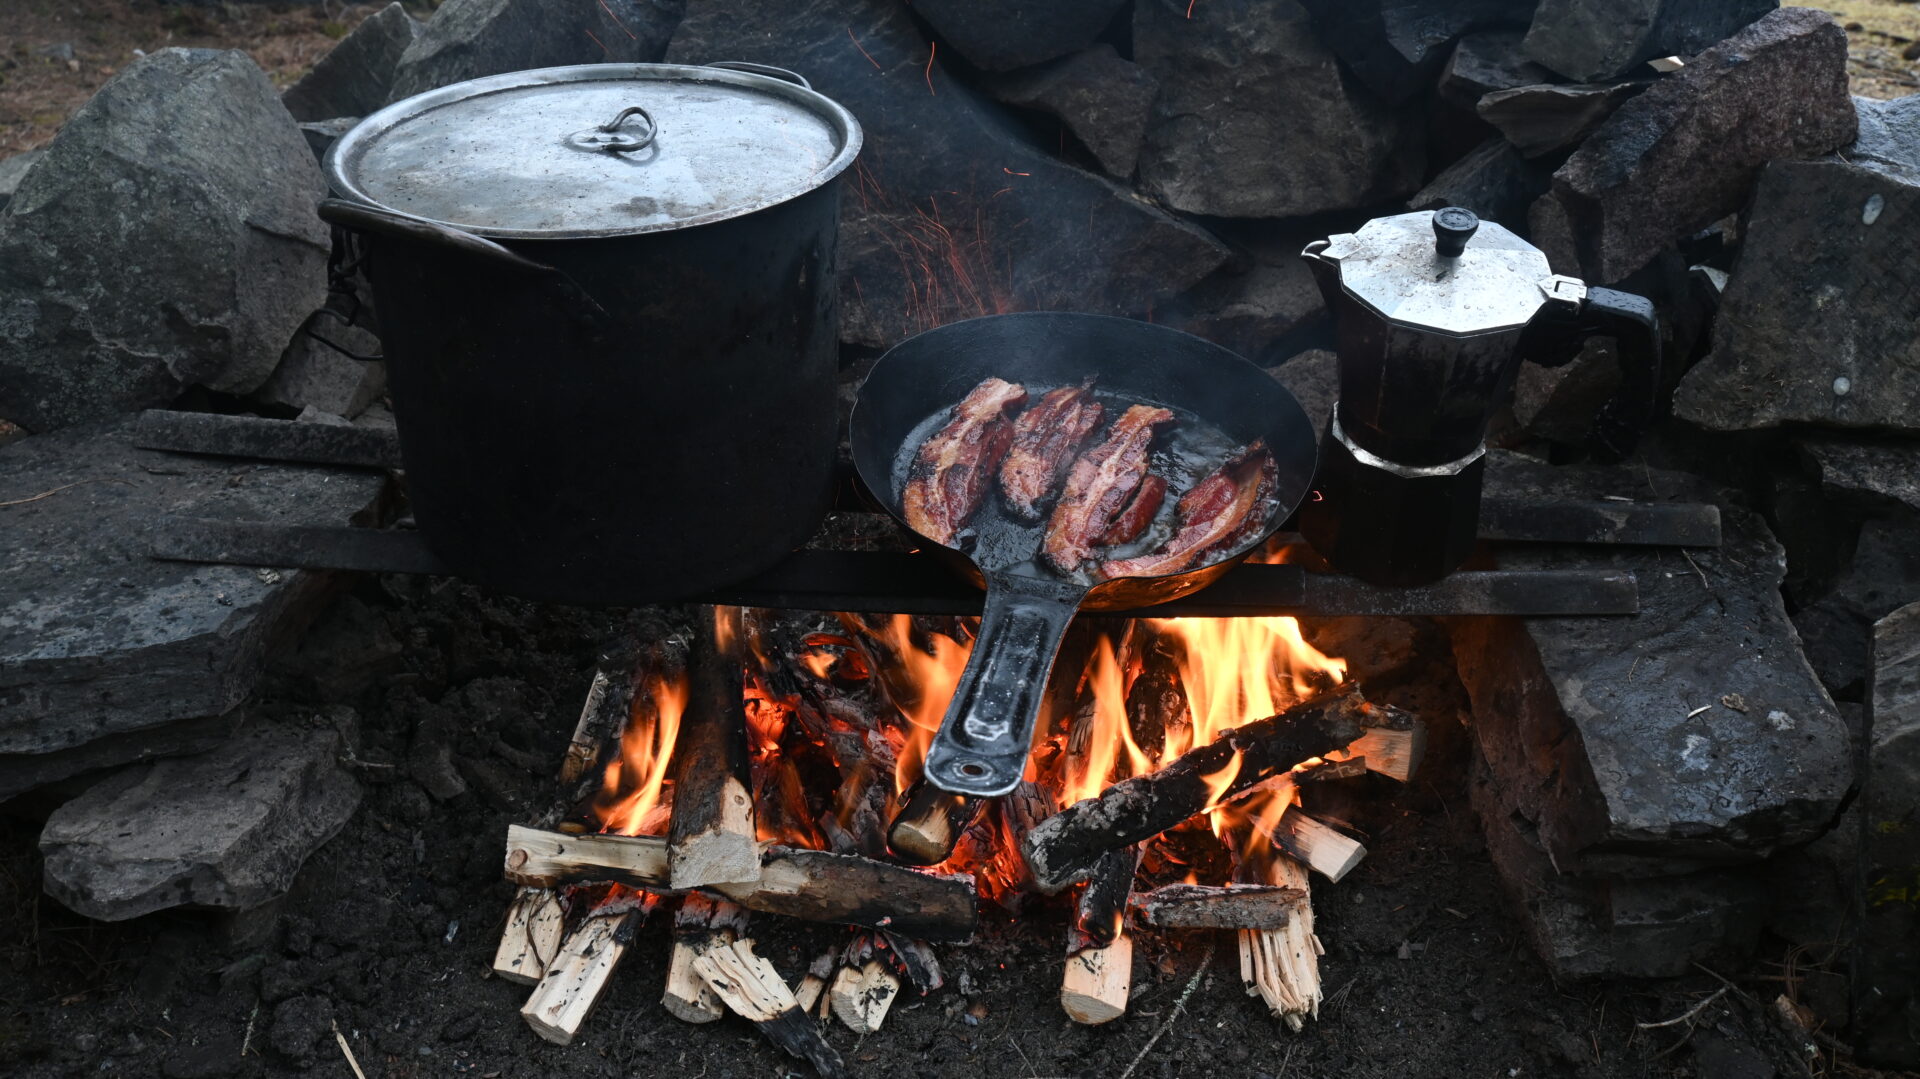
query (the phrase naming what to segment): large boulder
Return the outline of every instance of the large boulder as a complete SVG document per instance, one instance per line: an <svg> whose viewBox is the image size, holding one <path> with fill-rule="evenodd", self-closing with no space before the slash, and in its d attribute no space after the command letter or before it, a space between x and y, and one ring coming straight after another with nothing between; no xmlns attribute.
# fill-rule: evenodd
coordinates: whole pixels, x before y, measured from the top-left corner
<svg viewBox="0 0 1920 1079"><path fill-rule="evenodd" d="M1438 84L1440 98L1458 108L1472 111L1482 97L1495 91L1556 81L1554 73L1526 58L1521 49L1522 33L1515 31L1494 30L1469 34L1459 41L1441 72Z"/></svg>
<svg viewBox="0 0 1920 1079"><path fill-rule="evenodd" d="M1061 309L1143 316L1160 300L1195 283L1222 263L1227 252L1213 237L1095 175L1068 165L1028 141L995 106L949 75L904 7L889 0L795 0L789 3L741 5L720 0L693 0L668 53L674 63L728 58L775 64L799 71L858 116L866 135L861 160L847 176L839 250L843 337L858 343L884 347L922 329L970 316L1020 309Z"/></svg>
<svg viewBox="0 0 1920 1079"><path fill-rule="evenodd" d="M1675 394L1674 415L1712 430L1743 430L1795 423L1920 431L1920 283L1920 254L1913 239L1920 226L1920 95L1883 103L1859 99L1861 138L1838 154L1814 161L1782 161L1767 167L1746 218L1745 239L1722 300L1711 354L1688 373Z"/></svg>
<svg viewBox="0 0 1920 1079"><path fill-rule="evenodd" d="M380 339L363 326L347 325L325 313L316 313L290 344L279 365L256 396L263 401L297 411L311 408L346 419L357 417L385 393L387 383L385 362L356 360L341 352L342 348L358 356L380 356Z"/></svg>
<svg viewBox="0 0 1920 1079"><path fill-rule="evenodd" d="M328 728L300 730L264 724L247 730L209 753L133 766L109 777L54 811L40 835L46 892L74 911L99 920L119 921L178 906L246 910L283 895L305 859L342 828L360 801L358 785L337 763L340 735Z"/></svg>
<svg viewBox="0 0 1920 1079"><path fill-rule="evenodd" d="M1920 603L1889 613L1874 626L1875 672L1872 727L1869 734L1862 878L1867 884L1865 923L1855 939L1860 1013L1854 1018L1855 1042L1862 1062L1889 1068L1920 1069L1920 831L1913 822L1920 817Z"/></svg>
<svg viewBox="0 0 1920 1079"><path fill-rule="evenodd" d="M0 159L0 209L4 208L32 165L43 155L41 150L31 150Z"/></svg>
<svg viewBox="0 0 1920 1079"><path fill-rule="evenodd" d="M1189 6L1184 0L1140 0L1135 11L1135 59L1158 79L1160 88L1140 164L1141 185L1171 207L1188 212L1229 217L1278 218L1359 207L1412 194L1423 174L1419 117L1411 110L1391 108L1351 77L1321 41L1305 9L1295 0L1221 0Z"/></svg>
<svg viewBox="0 0 1920 1079"><path fill-rule="evenodd" d="M1536 157L1576 144L1600 126L1620 105L1644 88L1644 84L1625 82L1608 84L1541 84L1491 91L1477 102L1477 113L1527 157Z"/></svg>
<svg viewBox="0 0 1920 1079"><path fill-rule="evenodd" d="M1794 622L1805 644L1806 654L1823 681L1833 692L1857 700L1863 694L1869 670L1870 639L1874 622L1898 608L1920 599L1920 513L1897 512L1863 522L1849 561L1828 592L1794 614Z"/></svg>
<svg viewBox="0 0 1920 1079"><path fill-rule="evenodd" d="M1132 177L1157 89L1154 79L1139 65L1120 57L1112 45L1102 44L1049 64L990 80L986 89L1001 102L1054 116L1092 153L1106 173L1121 180Z"/></svg>
<svg viewBox="0 0 1920 1079"><path fill-rule="evenodd" d="M1568 223L1579 267L1566 269L1597 283L1615 282L1638 269L1663 248L1746 205L1763 166L1776 159L1813 157L1854 140L1856 113L1847 89L1847 38L1829 14L1788 7L1763 18L1622 105L1556 173L1551 198Z"/></svg>
<svg viewBox="0 0 1920 1079"><path fill-rule="evenodd" d="M601 62L658 62L685 8L685 0L596 0L590 3L554 3L549 0L450 0L440 7L402 54L393 77L390 98L397 100L450 84L518 70Z"/></svg>
<svg viewBox="0 0 1920 1079"><path fill-rule="evenodd" d="M1409 210L1429 210L1452 206L1466 207L1484 220L1493 220L1524 236L1528 233L1528 208L1550 188L1551 176L1548 166L1530 160L1503 137L1490 138L1442 171L1406 202Z"/></svg>
<svg viewBox="0 0 1920 1079"><path fill-rule="evenodd" d="M1920 511L1920 442L1868 442L1826 437L1807 437L1798 440L1799 447L1818 469L1822 485L1838 495L1870 502L1879 499L1891 500Z"/></svg>
<svg viewBox="0 0 1920 1079"><path fill-rule="evenodd" d="M1730 36L1776 8L1779 0L1541 0L1526 38L1526 50L1533 59L1571 79L1585 82L1611 79L1648 60L1669 55L1691 56Z"/></svg>
<svg viewBox="0 0 1920 1079"><path fill-rule="evenodd" d="M330 234L313 210L327 189L307 145L265 74L241 51L165 49L132 63L72 115L0 214L0 415L32 430L44 430L170 400L188 385L202 385L224 392L249 392L268 376L300 322L323 301Z"/></svg>
<svg viewBox="0 0 1920 1079"><path fill-rule="evenodd" d="M911 8L937 32L944 43L949 44L972 64L989 71L1004 71L1032 65L1069 54L1092 44L1125 4L1125 0L1047 0L1038 4L1027 0L916 0Z"/></svg>
<svg viewBox="0 0 1920 1079"><path fill-rule="evenodd" d="M420 26L397 1L364 20L314 65L310 71L282 94L282 101L297 121L321 121L334 118L364 116L389 102L396 65L420 32Z"/></svg>
<svg viewBox="0 0 1920 1079"><path fill-rule="evenodd" d="M1320 37L1372 92L1393 103L1402 103L1430 89L1436 73L1448 59L1451 45L1469 30L1485 27L1525 27L1537 0L1299 0L1312 16Z"/></svg>

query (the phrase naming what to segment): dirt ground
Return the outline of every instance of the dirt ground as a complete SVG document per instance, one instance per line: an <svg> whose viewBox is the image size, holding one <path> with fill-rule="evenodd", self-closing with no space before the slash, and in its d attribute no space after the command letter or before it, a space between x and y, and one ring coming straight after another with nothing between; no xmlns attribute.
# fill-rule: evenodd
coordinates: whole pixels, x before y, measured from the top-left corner
<svg viewBox="0 0 1920 1079"><path fill-rule="evenodd" d="M506 601L454 582L364 579L322 624L363 636L371 618L405 645L404 654L373 664L349 651L298 658L271 682L261 712L315 723L325 700L355 703L366 801L351 823L308 864L275 925L175 912L112 925L81 920L41 894L32 818L0 822L0 1056L17 1079L109 1074L186 1077L348 1074L335 1025L369 1078L455 1074L488 1077L671 1075L724 1077L805 1074L736 1018L696 1029L659 1007L668 943L661 924L647 925L579 1039L564 1049L538 1040L516 1014L528 990L488 976L510 887L499 878L505 827L538 814L598 654L622 632L623 616ZM861 1038L836 1025L827 1034L858 1076L1341 1077L1351 1079L1805 1075L1756 1002L1779 993L1772 966L1723 971L1740 985L1680 1024L1641 1029L1685 1014L1722 986L1713 976L1601 987L1555 985L1519 934L1464 796L1465 743L1443 635L1432 630L1419 658L1367 683L1372 696L1417 710L1433 724L1433 745L1420 780L1403 788L1382 779L1354 808L1371 856L1340 885L1317 884L1315 900L1328 999L1318 1022L1291 1036L1241 989L1231 934L1150 934L1139 938L1131 1012L1105 1028L1076 1027L1057 1006L1065 919L1057 905L1018 923L989 915L975 945L940 948L949 986L922 1000L901 1000L881 1033ZM434 708L453 711L460 730L457 762L475 790L440 804L403 775L414 726ZM844 930L759 919L760 949L792 979ZM1366 652L1352 625L1308 627L1321 648ZM1842 1073L1816 1057L1821 1076Z"/></svg>

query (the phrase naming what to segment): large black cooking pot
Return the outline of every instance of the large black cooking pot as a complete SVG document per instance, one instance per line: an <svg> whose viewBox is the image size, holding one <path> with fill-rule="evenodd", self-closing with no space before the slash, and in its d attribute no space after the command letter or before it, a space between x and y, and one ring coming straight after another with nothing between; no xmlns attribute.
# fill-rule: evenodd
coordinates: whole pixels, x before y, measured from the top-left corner
<svg viewBox="0 0 1920 1079"><path fill-rule="evenodd" d="M455 572L475 582L529 597L586 604L629 604L675 598L741 578L773 564L809 536L828 507L835 442L837 178L858 154L862 132L851 114L789 73L747 65L705 67L616 64L530 70L461 83L407 99L369 116L334 145L324 165L335 194L321 216L356 234L378 314L412 509L427 543Z"/></svg>

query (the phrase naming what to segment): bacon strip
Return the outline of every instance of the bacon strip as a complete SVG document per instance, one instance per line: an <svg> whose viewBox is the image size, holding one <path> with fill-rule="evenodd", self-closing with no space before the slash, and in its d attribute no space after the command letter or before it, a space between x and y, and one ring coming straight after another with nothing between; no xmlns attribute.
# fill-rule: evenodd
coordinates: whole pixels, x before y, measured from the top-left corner
<svg viewBox="0 0 1920 1079"><path fill-rule="evenodd" d="M1223 465L1183 496L1178 505L1181 524L1175 536L1161 550L1134 558L1107 562L1100 571L1103 578L1156 576L1181 572L1203 562L1211 554L1233 548L1265 526L1272 512L1271 498L1277 483L1277 465L1262 440L1256 440L1229 457Z"/></svg>
<svg viewBox="0 0 1920 1079"><path fill-rule="evenodd" d="M1020 516L1033 520L1041 514L1038 505L1054 492L1080 449L1104 418L1105 408L1092 399L1093 379L1079 386L1064 387L1047 392L1036 405L1023 412L1015 422L1012 447L1001 466L1000 484L1009 506Z"/></svg>
<svg viewBox="0 0 1920 1079"><path fill-rule="evenodd" d="M1131 502L1113 521L1109 527L1096 541L1097 546L1110 546L1132 542L1145 530L1159 510L1168 487L1166 480L1157 474L1148 473L1137 490Z"/></svg>
<svg viewBox="0 0 1920 1079"><path fill-rule="evenodd" d="M1129 407L1111 429L1105 442L1075 460L1064 491L1049 520L1043 546L1044 556L1053 567L1063 573L1074 573L1127 505L1147 473L1149 447L1159 430L1176 420L1172 411L1143 404Z"/></svg>
<svg viewBox="0 0 1920 1079"><path fill-rule="evenodd" d="M953 419L921 445L911 466L903 497L905 521L917 532L945 546L955 546L961 530L983 501L992 477L1014 438L1014 423L1008 413L1025 403L1027 395L1023 386L992 377L981 382L955 407Z"/></svg>

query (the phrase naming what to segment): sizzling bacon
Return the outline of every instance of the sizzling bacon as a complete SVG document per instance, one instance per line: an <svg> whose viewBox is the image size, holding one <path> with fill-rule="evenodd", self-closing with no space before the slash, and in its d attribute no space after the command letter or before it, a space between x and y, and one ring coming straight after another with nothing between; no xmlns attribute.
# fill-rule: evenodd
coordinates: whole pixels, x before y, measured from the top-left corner
<svg viewBox="0 0 1920 1079"><path fill-rule="evenodd" d="M1039 504L1054 492L1080 449L1104 418L1105 408L1092 399L1093 379L1078 386L1063 387L1047 392L1036 405L1023 412L1015 423L1012 447L1000 469L1000 486L1010 507L1021 517L1036 518L1040 515Z"/></svg>
<svg viewBox="0 0 1920 1079"><path fill-rule="evenodd" d="M1137 490L1131 502L1114 519L1106 531L1096 539L1096 545L1109 546L1128 543L1139 537L1158 512L1168 487L1166 480L1158 474L1148 473Z"/></svg>
<svg viewBox="0 0 1920 1079"><path fill-rule="evenodd" d="M1252 536L1267 524L1273 510L1271 500L1277 481L1277 465L1262 440L1256 440L1229 457L1225 463L1181 498L1178 508L1181 525L1175 536L1161 550L1134 558L1107 562L1100 571L1103 578L1155 576L1181 572L1198 564L1212 553L1227 550Z"/></svg>
<svg viewBox="0 0 1920 1079"><path fill-rule="evenodd" d="M904 517L915 531L946 546L954 546L963 527L982 502L1002 457L1006 454L1014 434L1014 422L1007 413L1023 404L1027 395L1023 386L992 377L980 382L955 408L953 418L921 445L911 466L903 497Z"/></svg>
<svg viewBox="0 0 1920 1079"><path fill-rule="evenodd" d="M1047 561L1062 573L1074 573L1131 500L1147 473L1149 448L1158 431L1175 420L1175 414L1164 408L1134 404L1118 419L1101 445L1079 457L1073 464L1064 490L1048 522L1043 548Z"/></svg>

